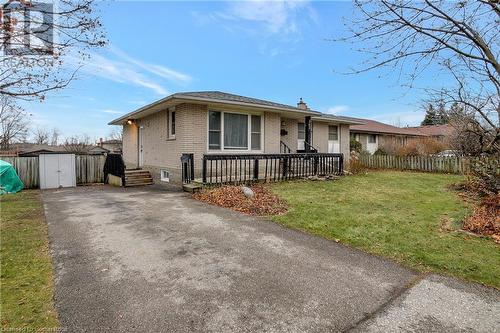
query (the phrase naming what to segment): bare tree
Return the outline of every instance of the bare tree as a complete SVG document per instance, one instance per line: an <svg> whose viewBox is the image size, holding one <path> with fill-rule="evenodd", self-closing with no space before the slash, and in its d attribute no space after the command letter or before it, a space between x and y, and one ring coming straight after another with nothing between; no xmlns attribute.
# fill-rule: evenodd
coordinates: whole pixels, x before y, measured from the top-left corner
<svg viewBox="0 0 500 333"><path fill-rule="evenodd" d="M50 144L54 146L56 146L58 145L60 132L59 131L56 127L54 127L50 136Z"/></svg>
<svg viewBox="0 0 500 333"><path fill-rule="evenodd" d="M29 122L28 115L23 108L17 105L13 99L7 96L0 96L0 131L1 129L0 138L0 143L1 149L6 150L10 149L10 145L15 141L20 141L24 140L27 134L29 126Z"/></svg>
<svg viewBox="0 0 500 333"><path fill-rule="evenodd" d="M447 104L459 103L467 119L474 119L476 130L482 131L484 139L481 148L481 153L496 154L500 153L500 66L499 62L500 24L500 7L497 1L479 0L448 1L442 0L437 1L425 0L421 1L403 0L355 0L355 7L359 16L347 23L352 34L342 40L352 42L358 50L367 54L368 58L358 69L354 69L351 73L359 73L387 67L398 72L399 76L409 87L413 87L416 78L431 67L450 78L451 85L435 90L427 89L433 99L443 101Z"/></svg>
<svg viewBox="0 0 500 333"><path fill-rule="evenodd" d="M122 141L123 139L123 128L118 128L120 129L115 129L110 132L109 139L113 140L117 140Z"/></svg>
<svg viewBox="0 0 500 333"><path fill-rule="evenodd" d="M104 45L105 39L99 19L95 12L94 5L95 0L58 0L56 6L50 3L19 1L7 1L0 9L0 15L2 19L2 26L0 30L0 42L3 55L0 61L0 94L23 98L43 98L48 91L66 87L74 77L83 60L88 59L90 49Z"/></svg>
<svg viewBox="0 0 500 333"><path fill-rule="evenodd" d="M91 143L92 142L89 136L85 134L81 136L73 136L66 139L64 145L64 149L68 152L74 153L77 154L87 154L92 146Z"/></svg>
<svg viewBox="0 0 500 333"><path fill-rule="evenodd" d="M33 135L33 141L35 144L42 145L48 144L49 142L50 135L48 131L44 128L42 128L38 127L34 132Z"/></svg>

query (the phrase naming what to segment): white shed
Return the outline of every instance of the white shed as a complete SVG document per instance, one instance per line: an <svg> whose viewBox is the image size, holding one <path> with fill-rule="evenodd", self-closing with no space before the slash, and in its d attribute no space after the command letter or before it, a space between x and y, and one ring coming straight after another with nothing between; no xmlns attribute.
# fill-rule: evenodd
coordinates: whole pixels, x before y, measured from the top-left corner
<svg viewBox="0 0 500 333"><path fill-rule="evenodd" d="M75 156L74 154L39 154L39 161L40 189L46 189L66 187L76 187L76 179Z"/></svg>

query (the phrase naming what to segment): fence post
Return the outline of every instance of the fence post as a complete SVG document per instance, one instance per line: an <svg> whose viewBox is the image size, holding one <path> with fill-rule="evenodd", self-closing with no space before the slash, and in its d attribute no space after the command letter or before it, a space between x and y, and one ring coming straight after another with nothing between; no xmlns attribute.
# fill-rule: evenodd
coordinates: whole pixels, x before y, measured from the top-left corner
<svg viewBox="0 0 500 333"><path fill-rule="evenodd" d="M339 157L339 174L342 175L343 173L343 168L344 170L343 163L343 155L342 153Z"/></svg>
<svg viewBox="0 0 500 333"><path fill-rule="evenodd" d="M288 175L288 157L284 157L283 160L283 167L282 174L283 178L286 178Z"/></svg>
<svg viewBox="0 0 500 333"><path fill-rule="evenodd" d="M194 179L194 154L193 153L189 154L190 156L190 180L193 181Z"/></svg>
<svg viewBox="0 0 500 333"><path fill-rule="evenodd" d="M254 180L258 181L259 175L259 161L256 157L256 159L254 159L254 167L253 174ZM226 173L227 175L227 170Z"/></svg>
<svg viewBox="0 0 500 333"><path fill-rule="evenodd" d="M203 156L202 165L202 182L205 184L207 181L207 161L205 157L206 156Z"/></svg>

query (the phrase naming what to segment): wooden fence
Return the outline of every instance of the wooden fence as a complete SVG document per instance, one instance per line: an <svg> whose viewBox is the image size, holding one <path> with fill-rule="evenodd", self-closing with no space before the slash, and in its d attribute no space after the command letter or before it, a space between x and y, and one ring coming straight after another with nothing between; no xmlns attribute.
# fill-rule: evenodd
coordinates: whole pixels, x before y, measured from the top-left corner
<svg viewBox="0 0 500 333"><path fill-rule="evenodd" d="M104 183L104 175L103 170L106 157L103 155L75 155L76 179L77 184L100 183ZM0 159L12 164L26 188L39 188L39 162L38 157L0 157Z"/></svg>
<svg viewBox="0 0 500 333"><path fill-rule="evenodd" d="M22 182L24 183L25 188L39 188L39 162L38 157L0 157L0 159L5 161L11 164L15 169Z"/></svg>
<svg viewBox="0 0 500 333"><path fill-rule="evenodd" d="M382 169L413 170L418 171L444 173L463 174L469 173L474 165L484 161L484 164L492 166L496 169L496 174L500 175L500 160L495 158L479 158L457 157L418 156L407 156L403 157L387 155L361 155L359 158L360 163L369 168Z"/></svg>

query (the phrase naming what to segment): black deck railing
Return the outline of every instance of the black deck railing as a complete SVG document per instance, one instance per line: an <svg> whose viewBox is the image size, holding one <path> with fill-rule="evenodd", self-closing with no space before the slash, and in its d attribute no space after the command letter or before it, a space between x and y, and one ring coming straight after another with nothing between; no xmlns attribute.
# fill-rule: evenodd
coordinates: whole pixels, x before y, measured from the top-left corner
<svg viewBox="0 0 500 333"><path fill-rule="evenodd" d="M203 156L202 164L202 180L204 184L247 183L261 181L278 181L294 179L317 175L317 176L328 175L341 175L343 172L343 154L317 153L301 153L299 154L216 154L218 155L207 154Z"/></svg>
<svg viewBox="0 0 500 333"><path fill-rule="evenodd" d="M285 143L282 141L280 141L280 153L284 154L282 153L288 154L292 153L292 151L290 147Z"/></svg>
<svg viewBox="0 0 500 333"><path fill-rule="evenodd" d="M187 184L191 183L194 179L194 154L190 153L188 154L182 154L181 158L182 174L182 182L183 184Z"/></svg>

